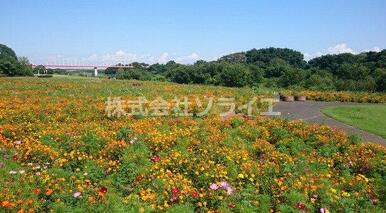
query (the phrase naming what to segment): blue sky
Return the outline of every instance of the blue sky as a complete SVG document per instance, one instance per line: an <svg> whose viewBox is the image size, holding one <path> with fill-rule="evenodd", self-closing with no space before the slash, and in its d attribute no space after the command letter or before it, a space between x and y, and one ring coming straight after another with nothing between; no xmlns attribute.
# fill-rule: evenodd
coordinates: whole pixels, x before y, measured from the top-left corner
<svg viewBox="0 0 386 213"><path fill-rule="evenodd" d="M138 61L143 61L151 63L162 62L173 59L183 63L190 63L197 59L211 60L228 53L246 50L253 48L276 47L289 47L300 51L309 58L328 53L351 52L356 53L367 50L377 50L386 48L386 0L343 1L339 0L302 1L212 0L142 0L120 1L116 0L104 1L36 0L32 1L18 0L0 0L0 42L13 48L19 55L29 57L33 63L107 63Z"/></svg>

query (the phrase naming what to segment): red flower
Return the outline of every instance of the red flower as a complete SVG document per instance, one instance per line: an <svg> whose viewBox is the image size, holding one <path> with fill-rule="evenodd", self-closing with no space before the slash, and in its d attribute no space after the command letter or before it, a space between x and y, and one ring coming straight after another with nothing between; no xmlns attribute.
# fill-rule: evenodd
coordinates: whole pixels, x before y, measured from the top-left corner
<svg viewBox="0 0 386 213"><path fill-rule="evenodd" d="M233 209L235 206L235 204L231 203L230 202L227 206L229 207L227 208Z"/></svg>
<svg viewBox="0 0 386 213"><path fill-rule="evenodd" d="M302 211L306 210L305 209L305 204L304 204L300 202L296 204L296 208Z"/></svg>
<svg viewBox="0 0 386 213"><path fill-rule="evenodd" d="M16 154L11 158L15 161L17 161L19 159L17 155Z"/></svg>
<svg viewBox="0 0 386 213"><path fill-rule="evenodd" d="M174 195L178 195L180 192L180 191L178 187L174 187L172 190L172 194Z"/></svg>
<svg viewBox="0 0 386 213"><path fill-rule="evenodd" d="M98 192L99 196L103 197L107 192L107 188L103 186L99 189L99 194Z"/></svg>
<svg viewBox="0 0 386 213"><path fill-rule="evenodd" d="M195 190L191 192L192 197L197 198L199 195L198 191Z"/></svg>
<svg viewBox="0 0 386 213"><path fill-rule="evenodd" d="M154 162L158 162L160 160L160 156L156 155L155 155L151 157L151 160Z"/></svg>
<svg viewBox="0 0 386 213"><path fill-rule="evenodd" d="M144 176L142 175L138 175L136 178L137 181L142 181L144 178Z"/></svg>

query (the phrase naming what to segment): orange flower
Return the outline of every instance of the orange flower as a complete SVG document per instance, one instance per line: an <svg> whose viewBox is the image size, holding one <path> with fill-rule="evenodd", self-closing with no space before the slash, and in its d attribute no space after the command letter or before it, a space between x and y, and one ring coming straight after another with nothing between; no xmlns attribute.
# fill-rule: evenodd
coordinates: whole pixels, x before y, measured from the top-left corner
<svg viewBox="0 0 386 213"><path fill-rule="evenodd" d="M49 196L53 193L53 190L49 188L47 188L46 191L46 195Z"/></svg>
<svg viewBox="0 0 386 213"><path fill-rule="evenodd" d="M12 208L16 205L9 201L4 201L1 203L2 207L7 208Z"/></svg>
<svg viewBox="0 0 386 213"><path fill-rule="evenodd" d="M39 195L41 191L39 188L34 188L33 191L34 194Z"/></svg>

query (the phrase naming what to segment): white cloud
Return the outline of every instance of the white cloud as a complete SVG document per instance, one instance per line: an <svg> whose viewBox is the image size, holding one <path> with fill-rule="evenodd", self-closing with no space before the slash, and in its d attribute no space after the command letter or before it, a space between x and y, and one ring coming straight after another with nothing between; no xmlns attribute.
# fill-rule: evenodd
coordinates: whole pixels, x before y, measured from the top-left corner
<svg viewBox="0 0 386 213"><path fill-rule="evenodd" d="M371 49L367 49L363 51L367 52L371 51L376 52L380 52L381 50L382 49L378 47L374 47Z"/></svg>
<svg viewBox="0 0 386 213"><path fill-rule="evenodd" d="M169 53L165 52L161 54L157 60L157 63L163 64L167 63L170 59L169 58Z"/></svg>
<svg viewBox="0 0 386 213"><path fill-rule="evenodd" d="M321 52L317 52L312 54L306 53L304 53L304 57L306 61L307 59L307 61L312 59L313 58L319 57L323 55L323 53Z"/></svg>
<svg viewBox="0 0 386 213"><path fill-rule="evenodd" d="M175 60L176 62L186 64L190 64L202 58L196 53L192 53L188 55L183 56L179 56L175 54L169 54L168 52L164 52L157 56L146 54L138 55L134 53L126 52L122 50L119 50L113 53L109 53L98 55L99 54L94 54L84 57L69 57L61 55L53 55L45 57L31 58L32 63L39 64L51 64L82 65L109 65L121 63L124 64L128 64L136 61L139 62L143 62L151 64L158 63L164 64L171 60Z"/></svg>
<svg viewBox="0 0 386 213"><path fill-rule="evenodd" d="M381 50L382 49L378 47L374 47L371 49L367 49L360 51L355 51L351 48L345 43L341 43L334 46L327 48L327 50L323 51L319 51L311 54L307 53L304 53L305 60L309 60L313 58L319 57L323 55L329 54L333 54L350 53L354 54L362 52L370 52L368 51L380 52Z"/></svg>
<svg viewBox="0 0 386 213"><path fill-rule="evenodd" d="M129 63L133 62L137 60L137 55L132 53L127 53L121 50L119 50L114 53L115 54L106 54L98 57L96 54L92 55L92 59L94 59L95 60L91 61L95 63L99 61L103 63L103 64L107 63L111 63L115 64L120 63Z"/></svg>
<svg viewBox="0 0 386 213"><path fill-rule="evenodd" d="M349 47L348 47L346 43L340 43L342 44L338 44L332 47L330 47L328 48L328 52L329 54L333 54L350 53L355 54L355 52Z"/></svg>
<svg viewBox="0 0 386 213"><path fill-rule="evenodd" d="M198 60L202 59L201 58L197 53L193 53L189 55L176 58L176 62L184 64L191 64L197 61Z"/></svg>

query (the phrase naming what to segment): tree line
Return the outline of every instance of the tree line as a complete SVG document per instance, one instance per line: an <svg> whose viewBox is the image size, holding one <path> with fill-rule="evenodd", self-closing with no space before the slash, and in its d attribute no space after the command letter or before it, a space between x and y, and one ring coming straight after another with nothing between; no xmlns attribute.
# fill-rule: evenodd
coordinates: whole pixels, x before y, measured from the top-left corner
<svg viewBox="0 0 386 213"><path fill-rule="evenodd" d="M319 90L335 90L366 91L373 92L378 91L382 92L386 91L386 49L379 52L366 52L358 54L345 53L341 54L321 56L305 62L303 53L287 48L265 48L263 49L254 49L244 52L236 53L224 56L215 61L208 62L200 60L191 65L179 64L173 61L163 64L154 64L149 66L146 64L134 63L132 68L108 68L105 73L121 79L156 80L167 81L186 84L202 84L219 85L233 87L243 87L245 86L256 87L262 86L272 88L304 89Z"/></svg>

